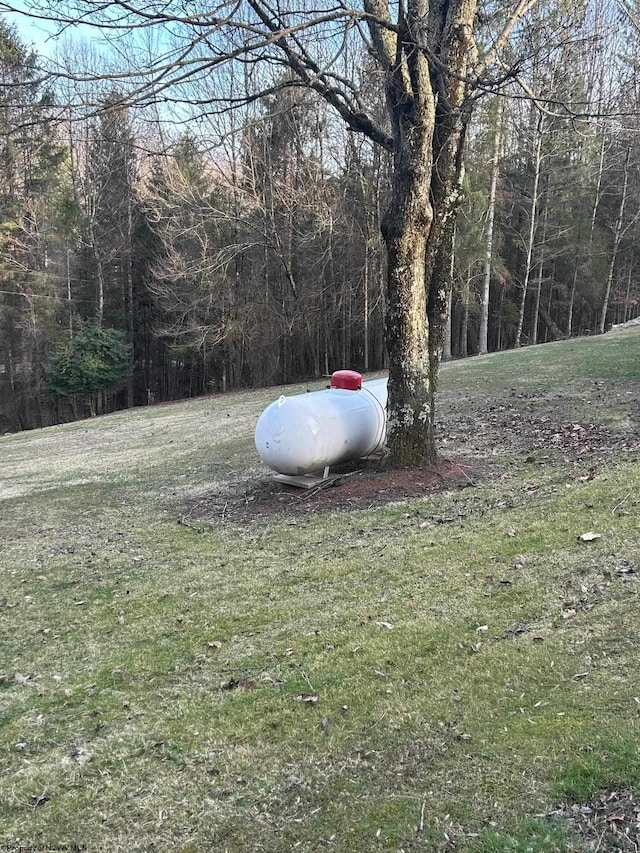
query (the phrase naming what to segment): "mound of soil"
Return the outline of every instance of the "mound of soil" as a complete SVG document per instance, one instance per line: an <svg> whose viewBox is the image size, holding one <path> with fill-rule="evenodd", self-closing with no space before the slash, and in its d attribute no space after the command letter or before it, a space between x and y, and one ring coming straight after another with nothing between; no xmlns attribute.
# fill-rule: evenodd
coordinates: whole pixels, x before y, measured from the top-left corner
<svg viewBox="0 0 640 853"><path fill-rule="evenodd" d="M194 504L182 518L182 522L188 524L200 520L208 523L226 521L240 523L277 517L302 516L317 513L366 509L448 489L464 488L473 485L483 473L478 466L468 461L442 459L436 465L418 468L408 468L389 471L381 470L378 461L364 460L331 471L332 475L340 473L336 479L330 479L310 489L303 489L275 481L272 477L255 481L241 494L230 490L210 495Z"/></svg>

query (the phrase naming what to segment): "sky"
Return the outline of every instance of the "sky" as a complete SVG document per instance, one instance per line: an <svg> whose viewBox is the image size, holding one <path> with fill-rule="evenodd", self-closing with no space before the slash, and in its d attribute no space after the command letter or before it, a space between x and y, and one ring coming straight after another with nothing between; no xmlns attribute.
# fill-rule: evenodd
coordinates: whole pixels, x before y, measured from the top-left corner
<svg viewBox="0 0 640 853"><path fill-rule="evenodd" d="M27 4L19 0L14 0L6 3L0 2L0 14L6 22L15 27L19 37L22 42L33 49L37 54L43 57L53 57L57 40L56 35L57 27L55 22L49 21L35 20L18 11L8 11L7 6L14 10L23 10L25 13ZM90 40L95 37L95 30L86 26L78 25L66 30L65 39L76 38L86 40Z"/></svg>

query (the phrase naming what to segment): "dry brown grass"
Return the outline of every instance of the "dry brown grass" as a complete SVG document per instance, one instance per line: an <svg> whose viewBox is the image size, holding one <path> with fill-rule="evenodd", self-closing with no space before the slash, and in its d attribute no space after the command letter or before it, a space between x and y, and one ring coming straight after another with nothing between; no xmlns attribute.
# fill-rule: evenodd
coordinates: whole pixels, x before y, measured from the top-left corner
<svg viewBox="0 0 640 853"><path fill-rule="evenodd" d="M543 817L570 795L587 799L602 785L638 786L637 658L640 478L637 396L640 337L638 331L447 366L440 408L448 453L474 459L491 474L474 485L353 512L324 511L260 520L208 517L191 526L179 523L188 508L224 491L245 501L268 476L252 450L252 424L276 391L241 394L113 415L99 420L0 438L2 569L0 695L0 843L46 845L82 843L92 850L371 851L378 850L587 851L587 841ZM602 538L583 543L577 536L591 529Z"/></svg>

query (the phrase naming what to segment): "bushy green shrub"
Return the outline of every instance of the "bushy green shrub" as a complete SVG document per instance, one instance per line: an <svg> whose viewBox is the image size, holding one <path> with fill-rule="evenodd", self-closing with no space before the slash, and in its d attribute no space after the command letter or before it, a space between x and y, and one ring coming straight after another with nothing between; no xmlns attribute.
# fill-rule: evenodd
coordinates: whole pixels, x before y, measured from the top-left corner
<svg viewBox="0 0 640 853"><path fill-rule="evenodd" d="M95 393L106 389L125 378L129 367L130 347L126 344L124 333L118 330L101 328L94 324L86 324L71 338L60 344L51 357L47 374L47 387L50 393L63 396Z"/></svg>

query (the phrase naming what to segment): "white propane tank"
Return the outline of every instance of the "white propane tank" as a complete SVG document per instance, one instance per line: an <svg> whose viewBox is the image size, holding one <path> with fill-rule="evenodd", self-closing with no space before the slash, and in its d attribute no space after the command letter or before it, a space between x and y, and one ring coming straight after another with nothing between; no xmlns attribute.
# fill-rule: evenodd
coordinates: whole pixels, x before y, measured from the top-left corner
<svg viewBox="0 0 640 853"><path fill-rule="evenodd" d="M362 376L354 371L341 370L332 375L330 388L319 391L287 397L283 395L265 409L258 419L255 434L256 448L262 460L277 473L289 475L301 475L321 471L329 466L370 455L383 446L386 428L387 378L362 383Z"/></svg>

